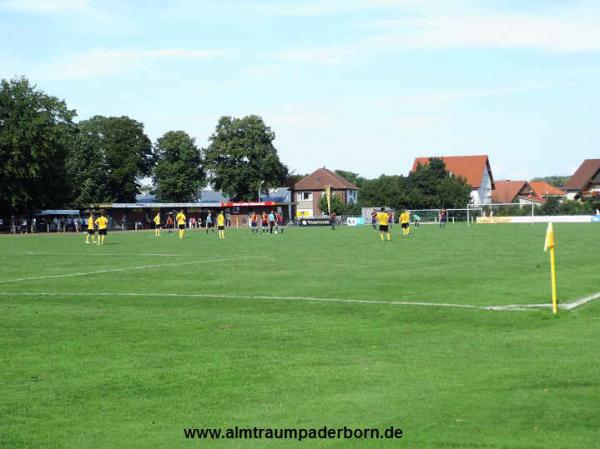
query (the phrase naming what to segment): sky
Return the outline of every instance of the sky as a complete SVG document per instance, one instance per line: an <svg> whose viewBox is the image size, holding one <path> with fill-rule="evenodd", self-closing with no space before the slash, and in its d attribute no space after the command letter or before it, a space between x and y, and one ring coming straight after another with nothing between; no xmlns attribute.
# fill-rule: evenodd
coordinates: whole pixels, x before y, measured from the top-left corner
<svg viewBox="0 0 600 449"><path fill-rule="evenodd" d="M326 0L319 1L223 0L127 1L123 0L0 0L0 78L26 77L39 88L66 101L69 107L77 110L79 121L95 115L126 115L143 123L153 141L169 130L185 130L204 148L220 116L260 115L276 134L275 145L283 162L296 173L305 174L323 166L357 172L369 178L385 174L407 174L416 156L488 154L495 179L529 179L536 176L571 175L585 158L600 158L600 88L600 1L534 0Z"/></svg>

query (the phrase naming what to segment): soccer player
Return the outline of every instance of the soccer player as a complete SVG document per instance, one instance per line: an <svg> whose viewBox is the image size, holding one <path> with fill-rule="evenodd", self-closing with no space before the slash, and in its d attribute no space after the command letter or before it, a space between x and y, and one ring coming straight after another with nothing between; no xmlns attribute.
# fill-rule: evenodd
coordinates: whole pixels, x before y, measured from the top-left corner
<svg viewBox="0 0 600 449"><path fill-rule="evenodd" d="M213 233L214 232L213 221L213 219L211 211L209 211L206 220L206 231L207 235L210 229Z"/></svg>
<svg viewBox="0 0 600 449"><path fill-rule="evenodd" d="M95 221L95 223L98 228L98 245L103 245L105 241L105 239L107 235L108 219L106 217L104 212L101 212L101 215Z"/></svg>
<svg viewBox="0 0 600 449"><path fill-rule="evenodd" d="M447 220L447 212L445 208L443 208L439 213L439 224L440 228L445 229L446 224Z"/></svg>
<svg viewBox="0 0 600 449"><path fill-rule="evenodd" d="M94 245L96 242L95 232L94 221L95 221L94 216L91 212L90 214L87 221L87 231L85 243L87 244L91 243L89 241L91 235L92 241Z"/></svg>
<svg viewBox="0 0 600 449"><path fill-rule="evenodd" d="M224 233L225 225L225 216L223 211L221 210L217 218L218 233L219 239L225 239L225 231Z"/></svg>
<svg viewBox="0 0 600 449"><path fill-rule="evenodd" d="M276 224L276 219L274 211L271 211L269 215L268 214L269 229L269 233L272 235Z"/></svg>
<svg viewBox="0 0 600 449"><path fill-rule="evenodd" d="M180 239L183 239L185 233L186 217L183 211L183 209L181 209L179 213L176 216L176 221L179 229L178 234Z"/></svg>
<svg viewBox="0 0 600 449"><path fill-rule="evenodd" d="M157 212L157 213L153 220L155 225L155 236L160 236L161 226L161 221L160 212Z"/></svg>
<svg viewBox="0 0 600 449"><path fill-rule="evenodd" d="M379 227L380 235L381 240L384 241L384 235L386 236L388 241L391 241L391 235L389 231L389 215L385 211L383 207L382 207L377 215L377 219L379 223Z"/></svg>
<svg viewBox="0 0 600 449"><path fill-rule="evenodd" d="M268 216L265 211L262 212L261 221L261 225L262 233L267 233L268 231Z"/></svg>
<svg viewBox="0 0 600 449"><path fill-rule="evenodd" d="M282 215L283 214L278 213L276 214L277 226L278 228L280 233L283 234L284 230L284 219Z"/></svg>
<svg viewBox="0 0 600 449"><path fill-rule="evenodd" d="M258 234L258 216L256 212L254 210L251 216L251 225L252 233L257 234Z"/></svg>
<svg viewBox="0 0 600 449"><path fill-rule="evenodd" d="M403 236L408 236L410 233L410 213L405 209L404 209L400 216L400 220L402 229Z"/></svg>
<svg viewBox="0 0 600 449"><path fill-rule="evenodd" d="M421 218L418 214L414 214L413 216L414 222L415 227L419 227L420 226Z"/></svg>

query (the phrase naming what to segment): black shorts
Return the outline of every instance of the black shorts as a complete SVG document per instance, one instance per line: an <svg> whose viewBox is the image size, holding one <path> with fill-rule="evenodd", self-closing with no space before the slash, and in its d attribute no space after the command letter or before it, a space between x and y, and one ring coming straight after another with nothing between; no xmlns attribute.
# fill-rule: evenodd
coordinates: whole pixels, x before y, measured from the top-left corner
<svg viewBox="0 0 600 449"><path fill-rule="evenodd" d="M384 232L388 232L388 225L379 225L379 231Z"/></svg>
<svg viewBox="0 0 600 449"><path fill-rule="evenodd" d="M179 224L178 226L180 230L184 230L185 228L185 224Z"/></svg>
<svg viewBox="0 0 600 449"><path fill-rule="evenodd" d="M88 229L87 231L88 235L93 235L95 234L95 230L93 229Z"/></svg>
<svg viewBox="0 0 600 449"><path fill-rule="evenodd" d="M100 229L98 230L98 234L102 236L106 236L107 234L107 230L106 228L104 229Z"/></svg>
<svg viewBox="0 0 600 449"><path fill-rule="evenodd" d="M409 228L410 224L408 223L402 223L401 226L403 228Z"/></svg>
<svg viewBox="0 0 600 449"><path fill-rule="evenodd" d="M256 228L257 226L257 222L251 222L251 227Z"/></svg>
<svg viewBox="0 0 600 449"><path fill-rule="evenodd" d="M155 224L155 228L157 229L161 229L162 227L162 225L160 224Z"/></svg>
<svg viewBox="0 0 600 449"><path fill-rule="evenodd" d="M225 227L223 225L219 225L221 226L218 226L218 230L221 231L223 231Z"/></svg>
<svg viewBox="0 0 600 449"><path fill-rule="evenodd" d="M206 225L207 228L211 228L213 227L213 223L211 222L207 222Z"/></svg>

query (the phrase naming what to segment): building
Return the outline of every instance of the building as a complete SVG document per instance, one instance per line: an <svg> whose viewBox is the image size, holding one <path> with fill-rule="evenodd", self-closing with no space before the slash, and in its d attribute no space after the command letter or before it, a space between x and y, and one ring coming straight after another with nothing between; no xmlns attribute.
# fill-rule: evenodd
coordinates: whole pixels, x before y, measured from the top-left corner
<svg viewBox="0 0 600 449"><path fill-rule="evenodd" d="M294 197L296 205L296 217L317 217L323 214L320 208L319 204L321 197L325 195L325 191L328 186L331 190L331 194L339 197L344 204L356 204L358 200L358 187L344 178L329 170L324 167L318 169L295 184L294 189Z"/></svg>
<svg viewBox="0 0 600 449"><path fill-rule="evenodd" d="M548 198L553 197L562 198L566 195L564 191L545 182L539 181L519 181L502 180L494 182L495 188L492 195L493 203L507 203L534 204L538 205L546 202Z"/></svg>
<svg viewBox="0 0 600 449"><path fill-rule="evenodd" d="M446 170L452 175L464 178L471 187L471 202L474 204L490 204L492 201L492 193L494 189L494 181L488 157L487 155L476 155L472 156L440 156L446 166ZM419 165L428 165L430 157L417 157L414 162L411 171L415 171Z"/></svg>
<svg viewBox="0 0 600 449"><path fill-rule="evenodd" d="M230 221L232 227L248 226L248 217L254 211L259 213L263 212L278 211L286 221L292 220L292 203L288 200L292 197L287 188L269 190L268 195L261 195L261 201L241 202L232 201L220 191L205 190L201 191L196 201L181 203L172 203L158 202L155 196L151 194L136 195L136 203L111 203L91 205L93 209L104 209L108 214L111 228L124 229L142 229L152 227L152 219L156 212L160 212L164 220L168 214L173 214L183 208L188 218L201 218L204 224L209 211L215 217L222 209Z"/></svg>
<svg viewBox="0 0 600 449"><path fill-rule="evenodd" d="M568 199L578 199L582 197L600 196L600 159L585 159L577 170L565 185Z"/></svg>

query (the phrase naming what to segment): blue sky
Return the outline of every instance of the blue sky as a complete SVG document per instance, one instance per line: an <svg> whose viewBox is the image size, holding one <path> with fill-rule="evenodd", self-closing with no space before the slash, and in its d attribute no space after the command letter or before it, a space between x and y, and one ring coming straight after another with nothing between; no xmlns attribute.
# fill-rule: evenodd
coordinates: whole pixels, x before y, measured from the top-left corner
<svg viewBox="0 0 600 449"><path fill-rule="evenodd" d="M326 0L322 1L180 0L176 1L0 0L0 78L24 75L46 92L64 99L84 119L94 115L127 115L142 122L153 141L168 130L184 129L203 147L221 115L260 114L277 135L275 143L285 164L298 173L307 173L321 166L351 170L372 178L384 174L406 174L416 156L489 154L495 179L526 179L539 175L571 174L583 159L600 157L599 107L600 103L600 1L423 0Z"/></svg>

